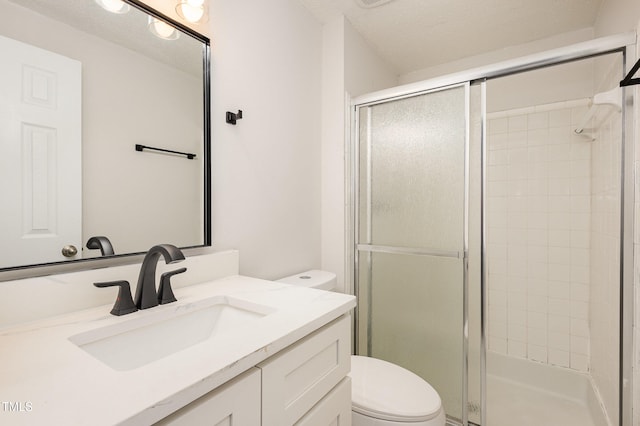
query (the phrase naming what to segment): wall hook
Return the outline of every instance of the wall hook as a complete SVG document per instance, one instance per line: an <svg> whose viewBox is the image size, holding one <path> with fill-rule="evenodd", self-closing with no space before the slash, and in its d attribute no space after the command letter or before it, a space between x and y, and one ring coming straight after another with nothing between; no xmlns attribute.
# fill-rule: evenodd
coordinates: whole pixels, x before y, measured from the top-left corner
<svg viewBox="0 0 640 426"><path fill-rule="evenodd" d="M238 110L238 112L237 113L233 113L229 111L226 112L226 123L233 124L231 125L236 125L237 120L242 119L243 115L242 110Z"/></svg>

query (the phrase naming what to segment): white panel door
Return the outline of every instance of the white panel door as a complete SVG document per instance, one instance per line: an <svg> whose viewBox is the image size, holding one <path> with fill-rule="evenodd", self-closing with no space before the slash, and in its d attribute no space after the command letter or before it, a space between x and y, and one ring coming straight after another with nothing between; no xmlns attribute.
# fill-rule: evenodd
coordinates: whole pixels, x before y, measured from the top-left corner
<svg viewBox="0 0 640 426"><path fill-rule="evenodd" d="M81 188L81 62L11 39L0 36L0 177L0 267L45 263L80 258L82 249ZM68 245L74 245L78 251L77 256L64 257L61 249Z"/></svg>

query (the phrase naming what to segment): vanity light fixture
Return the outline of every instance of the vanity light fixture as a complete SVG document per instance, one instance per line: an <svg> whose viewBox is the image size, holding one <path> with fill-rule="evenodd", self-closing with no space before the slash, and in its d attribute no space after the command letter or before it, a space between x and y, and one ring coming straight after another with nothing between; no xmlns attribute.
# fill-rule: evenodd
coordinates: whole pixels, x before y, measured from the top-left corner
<svg viewBox="0 0 640 426"><path fill-rule="evenodd" d="M178 15L182 18L191 23L200 23L208 21L207 5L205 4L205 0L178 0L175 8Z"/></svg>
<svg viewBox="0 0 640 426"><path fill-rule="evenodd" d="M173 27L169 25L165 22L152 16L149 16L148 23L148 27L150 32L156 36L163 39L168 40L174 40L179 38L179 32Z"/></svg>
<svg viewBox="0 0 640 426"><path fill-rule="evenodd" d="M110 12L118 14L122 14L126 13L130 10L130 6L122 0L95 0L98 5L100 5L104 9Z"/></svg>

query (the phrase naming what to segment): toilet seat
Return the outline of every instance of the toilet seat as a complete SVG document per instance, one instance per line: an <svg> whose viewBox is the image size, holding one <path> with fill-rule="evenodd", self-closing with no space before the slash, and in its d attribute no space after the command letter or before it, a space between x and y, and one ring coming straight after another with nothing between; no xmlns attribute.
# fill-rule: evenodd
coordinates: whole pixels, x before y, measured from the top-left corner
<svg viewBox="0 0 640 426"><path fill-rule="evenodd" d="M440 397L430 384L412 372L394 364L378 359L360 356L351 356L352 399L352 410L365 416L383 420L412 423L431 420L441 415L442 405Z"/></svg>

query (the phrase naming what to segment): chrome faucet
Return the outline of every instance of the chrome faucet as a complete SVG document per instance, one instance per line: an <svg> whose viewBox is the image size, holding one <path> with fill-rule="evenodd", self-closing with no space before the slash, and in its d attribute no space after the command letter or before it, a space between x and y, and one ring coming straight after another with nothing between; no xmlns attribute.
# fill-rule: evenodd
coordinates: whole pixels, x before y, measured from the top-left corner
<svg viewBox="0 0 640 426"><path fill-rule="evenodd" d="M152 247L146 254L142 264L138 280L135 297L135 304L138 309L147 309L158 305L158 297L156 289L156 269L157 263L161 254L167 264L179 262L186 259L180 249L170 244L161 244Z"/></svg>

